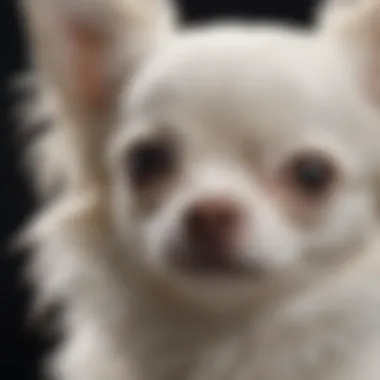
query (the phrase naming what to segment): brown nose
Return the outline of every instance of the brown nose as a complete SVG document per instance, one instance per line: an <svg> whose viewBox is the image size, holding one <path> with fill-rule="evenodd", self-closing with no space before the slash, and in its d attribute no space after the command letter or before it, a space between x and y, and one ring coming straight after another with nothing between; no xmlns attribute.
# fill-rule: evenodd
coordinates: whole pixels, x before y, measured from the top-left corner
<svg viewBox="0 0 380 380"><path fill-rule="evenodd" d="M196 202L187 212L185 218L185 226L188 237L191 243L204 248L224 248L231 245L236 239L241 226L243 213L239 206L231 200L221 197L217 198L213 197Z"/></svg>

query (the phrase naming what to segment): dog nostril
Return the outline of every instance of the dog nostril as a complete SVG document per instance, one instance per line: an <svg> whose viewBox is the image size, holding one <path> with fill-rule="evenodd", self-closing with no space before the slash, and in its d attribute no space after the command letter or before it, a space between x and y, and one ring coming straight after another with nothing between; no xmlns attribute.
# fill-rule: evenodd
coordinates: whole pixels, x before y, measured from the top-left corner
<svg viewBox="0 0 380 380"><path fill-rule="evenodd" d="M242 218L242 213L238 206L232 201L224 199L208 199L199 202L191 207L186 216L185 223L188 235L192 242L200 244L209 244L213 245L228 244L235 235L240 226Z"/></svg>

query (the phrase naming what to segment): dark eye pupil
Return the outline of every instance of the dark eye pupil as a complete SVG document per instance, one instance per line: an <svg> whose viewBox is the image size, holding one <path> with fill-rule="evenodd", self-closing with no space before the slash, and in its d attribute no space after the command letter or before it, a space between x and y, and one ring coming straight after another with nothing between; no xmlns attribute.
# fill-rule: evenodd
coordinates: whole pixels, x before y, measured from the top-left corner
<svg viewBox="0 0 380 380"><path fill-rule="evenodd" d="M129 158L129 169L130 175L134 183L138 186L142 186L152 182L170 173L174 168L175 161L174 152L172 148L169 144L153 142L149 142L138 146L132 152Z"/></svg>
<svg viewBox="0 0 380 380"><path fill-rule="evenodd" d="M308 157L310 158L299 159L295 164L293 170L294 179L298 187L303 191L311 193L318 193L325 190L330 184L333 179L333 171L331 165L326 161L320 158L316 157Z"/></svg>

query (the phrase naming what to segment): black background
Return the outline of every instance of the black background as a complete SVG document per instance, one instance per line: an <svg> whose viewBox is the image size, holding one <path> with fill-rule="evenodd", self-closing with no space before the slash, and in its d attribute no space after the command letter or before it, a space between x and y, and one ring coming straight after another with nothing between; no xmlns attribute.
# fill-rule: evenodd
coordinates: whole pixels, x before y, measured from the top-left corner
<svg viewBox="0 0 380 380"><path fill-rule="evenodd" d="M20 257L10 257L10 251L6 246L7 240L32 210L33 204L30 193L19 169L21 147L14 143L13 134L17 127L16 123L11 119L10 110L14 98L7 89L7 83L18 72L27 67L25 48L21 30L16 10L17 0L0 0L0 94L1 98L0 123L0 282L0 380L33 380L39 378L37 369L43 353L46 349L46 339L42 339L41 330L37 334L37 329L28 327L26 323L26 312L30 296L28 289L22 282L20 278L20 271L25 261ZM192 21L229 16L258 17L273 17L304 22L310 18L312 8L317 0L224 0L224 4L219 0L185 0L181 2L185 19Z"/></svg>

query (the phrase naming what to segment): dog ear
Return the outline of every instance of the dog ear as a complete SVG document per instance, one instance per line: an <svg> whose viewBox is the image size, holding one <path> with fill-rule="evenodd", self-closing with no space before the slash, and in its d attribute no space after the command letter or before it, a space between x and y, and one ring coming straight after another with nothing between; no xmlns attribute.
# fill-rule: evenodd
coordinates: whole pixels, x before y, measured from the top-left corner
<svg viewBox="0 0 380 380"><path fill-rule="evenodd" d="M170 38L175 27L175 13L173 7L164 0L23 0L23 8L27 30L30 41L32 57L42 83L54 106L54 120L59 128L58 134L60 143L65 140L66 163L61 164L77 184L92 180L101 174L101 164L99 160L106 137L109 130L122 86L124 90L136 72L160 44ZM49 160L48 152L43 159Z"/></svg>
<svg viewBox="0 0 380 380"><path fill-rule="evenodd" d="M357 11L358 6L366 0L324 0L318 3L317 8L316 16L317 22L322 28L334 28L338 27L344 23L348 18L352 17L353 13Z"/></svg>
<svg viewBox="0 0 380 380"><path fill-rule="evenodd" d="M353 65L355 71L353 75L358 75L359 79L359 84L364 93L372 104L379 108L380 106L380 0L328 0L322 7L319 16L319 24L322 33L325 33L331 41L338 43L339 48L342 48L347 57Z"/></svg>

